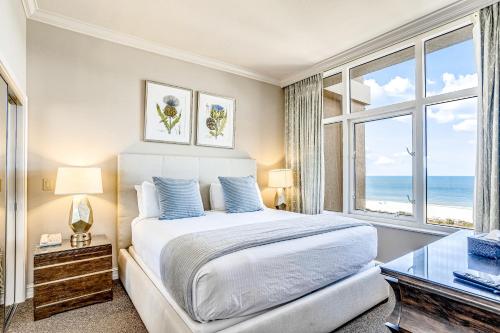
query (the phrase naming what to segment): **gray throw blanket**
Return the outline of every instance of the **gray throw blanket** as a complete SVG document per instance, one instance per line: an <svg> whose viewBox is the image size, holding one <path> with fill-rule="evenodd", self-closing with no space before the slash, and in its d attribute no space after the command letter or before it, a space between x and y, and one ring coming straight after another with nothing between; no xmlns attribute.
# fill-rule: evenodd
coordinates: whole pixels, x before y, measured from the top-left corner
<svg viewBox="0 0 500 333"><path fill-rule="evenodd" d="M266 223L256 223L187 234L175 238L166 244L161 253L161 273L163 284L176 301L192 318L196 318L193 306L192 293L193 281L199 269L208 262L225 255L246 249L263 245L331 232L338 230L371 224L347 218L325 214L325 215L304 216L296 218Z"/></svg>

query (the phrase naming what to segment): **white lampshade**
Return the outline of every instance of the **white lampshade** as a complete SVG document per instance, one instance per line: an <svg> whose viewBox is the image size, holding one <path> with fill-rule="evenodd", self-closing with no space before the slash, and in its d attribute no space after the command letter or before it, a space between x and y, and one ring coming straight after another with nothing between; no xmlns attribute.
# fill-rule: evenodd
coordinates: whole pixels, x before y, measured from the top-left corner
<svg viewBox="0 0 500 333"><path fill-rule="evenodd" d="M293 174L291 169L274 169L276 170L271 170L269 173L269 177L268 186L274 188L284 188L293 186Z"/></svg>
<svg viewBox="0 0 500 333"><path fill-rule="evenodd" d="M60 167L58 169L54 194L58 195L75 194L94 194L103 193L101 173L101 169L93 167Z"/></svg>

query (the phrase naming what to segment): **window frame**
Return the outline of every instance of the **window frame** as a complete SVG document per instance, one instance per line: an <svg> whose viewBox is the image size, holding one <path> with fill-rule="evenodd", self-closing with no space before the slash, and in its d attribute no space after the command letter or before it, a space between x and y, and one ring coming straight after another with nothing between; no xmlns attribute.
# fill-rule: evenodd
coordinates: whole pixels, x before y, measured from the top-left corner
<svg viewBox="0 0 500 333"><path fill-rule="evenodd" d="M343 211L336 214L369 220L374 223L388 226L437 234L449 234L461 228L453 226L432 225L427 223L426 181L427 177L426 162L426 121L425 114L427 106L469 98L478 97L478 111L480 102L479 94L481 81L476 87L425 97L425 42L434 38L474 23L471 17L465 17L425 33L347 63L343 65L324 72L323 78L340 73L342 74L342 114L338 116L323 118L323 125L342 122L343 143ZM356 209L353 195L355 191L354 154L355 145L354 136L354 125L357 123L393 117L402 115L412 115L413 143L413 151L415 155L413 159L413 209L414 213L412 217L400 215L361 211ZM413 100L371 109L360 112L351 112L350 83L350 69L355 67L402 50L409 47L414 47L415 55L415 99Z"/></svg>
<svg viewBox="0 0 500 333"><path fill-rule="evenodd" d="M372 212L356 209L355 203L356 199L355 195L356 181L356 175L355 170L356 162L355 149L356 151L355 136L355 125L368 122L388 119L403 116L412 116L412 148L415 152L414 146L415 142L414 128L414 114L413 109L406 108L398 111L365 117L355 119L350 122L350 129L351 155L349 168L351 172L350 193L350 198L349 213L353 215L366 216L373 216L381 218L389 218L398 221L416 222L416 209L415 204L413 204L412 211L412 216L399 215L390 213ZM416 158L412 157L412 192L411 194L414 201L415 199L416 192L415 189L415 180Z"/></svg>

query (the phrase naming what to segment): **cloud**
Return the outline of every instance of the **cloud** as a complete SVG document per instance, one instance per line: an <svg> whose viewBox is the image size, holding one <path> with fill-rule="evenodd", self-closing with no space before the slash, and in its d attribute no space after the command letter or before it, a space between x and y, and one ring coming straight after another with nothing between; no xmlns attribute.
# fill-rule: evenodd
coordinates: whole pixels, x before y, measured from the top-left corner
<svg viewBox="0 0 500 333"><path fill-rule="evenodd" d="M377 159L379 155L377 153L373 153L370 149L369 150L367 145L365 151L365 156L367 160L371 160L372 161Z"/></svg>
<svg viewBox="0 0 500 333"><path fill-rule="evenodd" d="M398 158L404 157L408 157L411 156L407 153L409 152L404 151L406 152L399 152L392 154L392 156Z"/></svg>
<svg viewBox="0 0 500 333"><path fill-rule="evenodd" d="M376 80L374 79L368 79L363 81L363 84L368 86L370 89L370 93L372 98L379 98L379 97L384 95L384 90L382 86L378 84Z"/></svg>
<svg viewBox="0 0 500 333"><path fill-rule="evenodd" d="M453 130L459 132L475 132L477 124L476 114L470 111L476 110L477 106L477 99L473 98L472 98L434 105L429 107L427 111L427 116L440 124L452 122L458 120L460 121L452 126ZM478 82L477 74L456 75L451 73L446 72L442 74L443 87L440 92L430 92L431 95L441 94L470 88L477 86Z"/></svg>
<svg viewBox="0 0 500 333"><path fill-rule="evenodd" d="M386 92L391 96L396 96L407 95L409 91L413 91L413 86L411 82L410 82L408 78L403 78L399 76L396 76L383 86L385 92Z"/></svg>
<svg viewBox="0 0 500 333"><path fill-rule="evenodd" d="M379 165L385 165L394 164L396 161L393 159L386 156L381 155L375 160L374 164Z"/></svg>
<svg viewBox="0 0 500 333"><path fill-rule="evenodd" d="M443 88L440 93L445 93L470 88L477 86L478 82L477 73L472 74L460 75L457 77L453 74L446 72L442 74L442 80L444 84Z"/></svg>
<svg viewBox="0 0 500 333"><path fill-rule="evenodd" d="M477 127L477 120L475 119L466 119L456 124L453 125L453 130L457 131L458 132L475 132Z"/></svg>
<svg viewBox="0 0 500 333"><path fill-rule="evenodd" d="M434 105L429 107L427 111L427 116L432 119L441 124L451 122L457 119L464 120L468 120L475 119L476 115L470 111L476 110L477 106L477 100L474 98L469 98L467 99L460 100Z"/></svg>
<svg viewBox="0 0 500 333"><path fill-rule="evenodd" d="M366 151L365 154L366 160L371 162L376 165L384 165L393 164L397 161L387 156L377 153L370 152Z"/></svg>
<svg viewBox="0 0 500 333"><path fill-rule="evenodd" d="M449 102L451 103L447 103L430 106L427 111L427 116L432 119L436 120L437 122L441 124L450 122L454 120L455 120L455 116L454 112L457 106L457 105L454 104L457 102Z"/></svg>
<svg viewBox="0 0 500 333"><path fill-rule="evenodd" d="M440 94L447 93L464 89L475 87L478 85L478 77L476 73L456 76L457 75L450 73L446 72L442 74L441 79L443 86L441 90L437 91L431 91L433 90L428 91L428 95L432 96ZM427 79L427 85L433 85L437 82Z"/></svg>
<svg viewBox="0 0 500 333"><path fill-rule="evenodd" d="M476 126L476 116L474 111L477 107L477 99L473 98L466 99L433 105L428 107L427 112L427 117L434 120L439 124L443 124L458 121L453 126L453 130L458 131L474 131ZM415 91L415 87L409 79L399 76L395 76L385 84L381 85L373 78L364 80L363 83L370 88L370 92L372 101L372 106L386 105L403 100L409 100L414 99ZM441 91L430 92L430 95L441 94L465 89L477 86L478 79L477 74L456 75L451 73L445 72L441 78L443 85ZM395 161L389 158L375 157L373 160L375 164L383 165L389 163L390 159L392 164ZM411 122L411 115L404 117L395 117L394 120L405 123ZM427 78L427 85L433 85L437 83Z"/></svg>
<svg viewBox="0 0 500 333"><path fill-rule="evenodd" d="M373 100L386 97L398 97L408 99L409 96L414 97L414 86L408 78L404 78L400 76L396 76L387 83L381 86L375 79L368 79L363 81L364 84L370 87L370 93ZM372 104L377 104L379 103L374 103L372 100Z"/></svg>
<svg viewBox="0 0 500 333"><path fill-rule="evenodd" d="M467 114L459 114L457 115L457 119L476 119L476 115L474 114L469 113Z"/></svg>
<svg viewBox="0 0 500 333"><path fill-rule="evenodd" d="M363 84L369 87L372 101L371 105L385 105L404 100L411 100L415 98L415 85L407 78L397 75L385 84L379 84L376 79L372 78L364 80ZM441 91L429 91L429 95L435 95L476 87L478 83L478 78L477 73L461 75L457 75L446 72L442 74L441 79L443 85ZM427 78L427 85L435 85L437 82Z"/></svg>

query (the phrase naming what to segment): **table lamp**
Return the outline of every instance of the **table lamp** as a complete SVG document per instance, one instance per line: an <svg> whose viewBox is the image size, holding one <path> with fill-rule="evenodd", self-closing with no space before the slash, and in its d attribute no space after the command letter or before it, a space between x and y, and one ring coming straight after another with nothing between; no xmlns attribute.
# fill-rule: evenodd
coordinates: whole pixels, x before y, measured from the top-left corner
<svg viewBox="0 0 500 333"><path fill-rule="evenodd" d="M291 169L274 169L269 172L269 177L268 186L276 189L275 199L274 204L277 209L286 209L286 202L285 193L284 189L293 186L293 174Z"/></svg>
<svg viewBox="0 0 500 333"><path fill-rule="evenodd" d="M70 211L69 224L74 233L71 237L71 243L76 244L90 241L92 235L88 232L93 223L93 214L91 206L86 194L96 194L103 193L101 173L101 169L92 167L60 167L58 169L54 194L59 195L73 195L72 203Z"/></svg>

